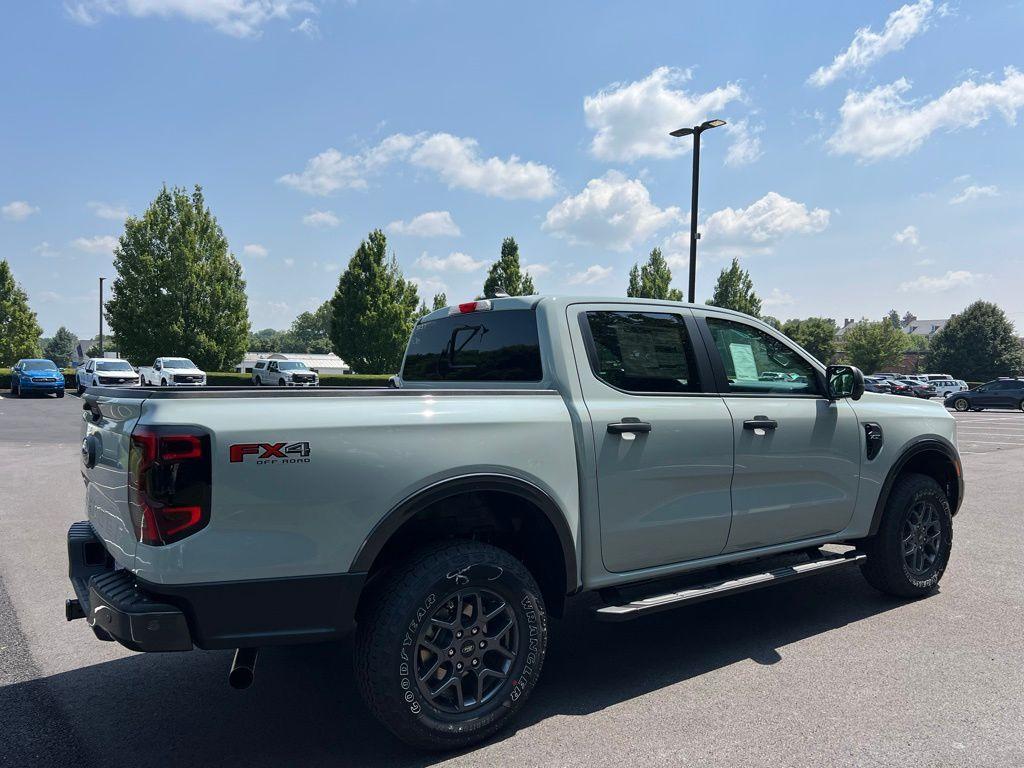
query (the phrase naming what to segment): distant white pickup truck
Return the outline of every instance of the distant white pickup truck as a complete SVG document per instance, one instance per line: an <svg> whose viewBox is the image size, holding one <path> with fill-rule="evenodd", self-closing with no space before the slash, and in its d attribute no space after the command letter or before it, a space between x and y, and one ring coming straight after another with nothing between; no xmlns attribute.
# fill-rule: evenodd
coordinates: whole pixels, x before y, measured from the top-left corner
<svg viewBox="0 0 1024 768"><path fill-rule="evenodd" d="M144 386L187 387L206 386L206 373L195 365L190 359L177 357L157 357L152 366L139 366L140 383Z"/></svg>

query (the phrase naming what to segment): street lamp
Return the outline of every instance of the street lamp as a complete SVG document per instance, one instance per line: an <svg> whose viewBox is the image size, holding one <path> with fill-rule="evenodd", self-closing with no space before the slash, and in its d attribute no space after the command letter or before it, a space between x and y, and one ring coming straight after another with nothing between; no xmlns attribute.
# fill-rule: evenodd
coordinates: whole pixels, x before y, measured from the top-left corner
<svg viewBox="0 0 1024 768"><path fill-rule="evenodd" d="M104 277L99 277L99 351L101 359L104 353L103 352L103 285L106 278Z"/></svg>
<svg viewBox="0 0 1024 768"><path fill-rule="evenodd" d="M703 131L725 125L726 121L719 119L712 119L692 128L681 128L670 132L669 136L680 137L690 135L694 137L693 157L690 235L690 252L688 294L690 303L695 302L696 256L696 244L699 237L697 230L700 142L700 136Z"/></svg>

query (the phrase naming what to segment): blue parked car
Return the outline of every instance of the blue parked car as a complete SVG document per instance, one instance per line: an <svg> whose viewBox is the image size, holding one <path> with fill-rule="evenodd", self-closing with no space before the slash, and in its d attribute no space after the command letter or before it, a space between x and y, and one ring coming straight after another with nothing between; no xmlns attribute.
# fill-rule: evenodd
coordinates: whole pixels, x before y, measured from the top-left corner
<svg viewBox="0 0 1024 768"><path fill-rule="evenodd" d="M54 362L44 359L23 359L18 361L12 369L11 378L11 393L20 397L31 392L54 393L60 398L65 396L65 379L63 373Z"/></svg>

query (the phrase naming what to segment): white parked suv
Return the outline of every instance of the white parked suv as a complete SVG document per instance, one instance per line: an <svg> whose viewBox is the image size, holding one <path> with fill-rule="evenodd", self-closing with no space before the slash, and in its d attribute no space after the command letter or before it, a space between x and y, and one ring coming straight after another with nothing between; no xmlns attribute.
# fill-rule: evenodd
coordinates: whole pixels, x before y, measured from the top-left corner
<svg viewBox="0 0 1024 768"><path fill-rule="evenodd" d="M299 361L277 360L259 360L253 365L252 376L253 385L257 386L266 385L273 386L314 387L319 386L319 378L317 373Z"/></svg>
<svg viewBox="0 0 1024 768"><path fill-rule="evenodd" d="M193 387L206 385L206 373L200 369L190 359L177 357L157 357L152 366L140 366L139 373L143 385L156 386Z"/></svg>
<svg viewBox="0 0 1024 768"><path fill-rule="evenodd" d="M969 388L964 381L947 378L939 380L930 380L928 383L932 385L935 389L937 396L944 399L955 392L965 391Z"/></svg>
<svg viewBox="0 0 1024 768"><path fill-rule="evenodd" d="M139 377L135 370L127 360L112 358L92 358L76 370L77 392L80 396L87 387L107 386L130 387L139 385Z"/></svg>

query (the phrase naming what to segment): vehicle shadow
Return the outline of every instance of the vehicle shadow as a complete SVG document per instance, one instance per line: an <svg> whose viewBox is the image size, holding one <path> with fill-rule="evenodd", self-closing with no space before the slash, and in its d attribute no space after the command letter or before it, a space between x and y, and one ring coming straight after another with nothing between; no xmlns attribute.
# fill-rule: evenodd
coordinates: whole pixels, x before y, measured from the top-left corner
<svg viewBox="0 0 1024 768"><path fill-rule="evenodd" d="M420 754L400 743L372 718L360 700L351 669L349 644L264 649L259 661L254 687L239 693L226 685L231 652L136 655L0 689L0 711L8 734L23 733L8 746L11 766L61 765L72 750L76 766L284 766L428 766L453 755ZM512 729L497 737L498 741L553 715L583 716L670 685L698 681L702 675L747 659L763 664L785 663L783 650L787 645L902 606L902 602L876 593L853 570L721 599L620 624L598 623L589 612L595 601L588 595L574 601L565 619L552 622L548 655L540 683ZM95 642L82 622L76 622L83 643ZM41 701L49 702L40 716Z"/></svg>

